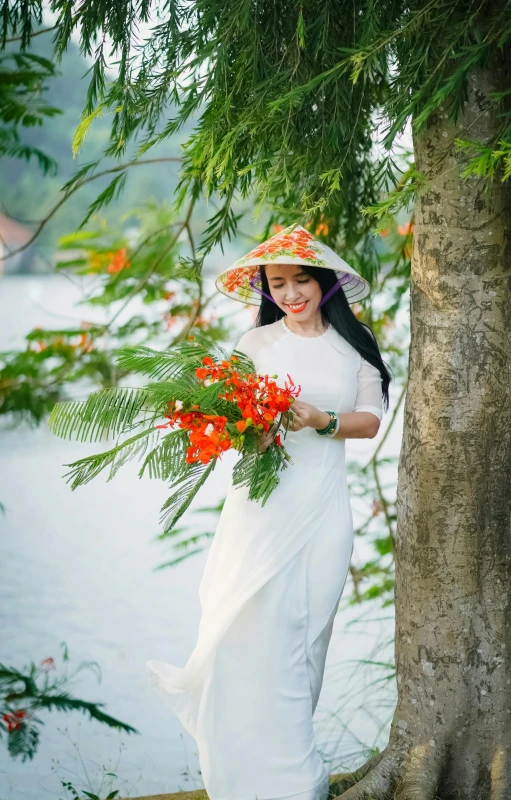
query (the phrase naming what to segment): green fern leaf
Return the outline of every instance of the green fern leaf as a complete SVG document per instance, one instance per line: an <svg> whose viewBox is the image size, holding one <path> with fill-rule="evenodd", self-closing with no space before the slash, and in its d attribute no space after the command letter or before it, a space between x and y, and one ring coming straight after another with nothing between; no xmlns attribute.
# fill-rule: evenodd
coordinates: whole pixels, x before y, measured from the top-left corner
<svg viewBox="0 0 511 800"><path fill-rule="evenodd" d="M108 481L114 476L118 468L146 448L146 443L143 439L155 434L154 429L150 428L139 433L108 451L83 458L75 462L64 465L72 468L64 476L66 483L70 483L73 491L78 487L89 482L107 467L111 465L112 469ZM121 453L119 465L115 467L116 459Z"/></svg>
<svg viewBox="0 0 511 800"><path fill-rule="evenodd" d="M145 346L127 347L120 349L116 354L117 362L122 369L142 373L159 380L177 376L185 370L190 371L191 368L201 366L203 356L211 355L218 360L226 358L226 352L217 344L212 344L211 340L201 332L197 332L192 340L184 340L175 344L171 350L157 351Z"/></svg>
<svg viewBox="0 0 511 800"><path fill-rule="evenodd" d="M186 373L172 380L150 383L144 387L148 394L148 400L150 406L164 415L170 401L174 399L179 399L186 403L189 402L195 402L193 399L200 386L198 379L192 374Z"/></svg>
<svg viewBox="0 0 511 800"><path fill-rule="evenodd" d="M187 430L182 429L178 429L166 435L162 440L157 447L152 450L147 456L139 472L140 479L147 469L150 479L158 479L167 481L172 478L175 479L184 474L185 469L188 472L189 466L185 461L186 451L189 445L189 435Z"/></svg>
<svg viewBox="0 0 511 800"><path fill-rule="evenodd" d="M161 510L163 512L160 521L163 525L166 532L170 531L190 505L199 490L215 467L217 459L213 458L207 465L201 463L192 466L187 476L188 480L166 501Z"/></svg>
<svg viewBox="0 0 511 800"><path fill-rule="evenodd" d="M122 388L108 388L92 394L84 401L69 401L58 403L53 408L48 423L51 431L56 435L62 438L75 438L80 441L99 441L106 435L117 435L130 427L141 410L148 396L144 389Z"/></svg>
<svg viewBox="0 0 511 800"><path fill-rule="evenodd" d="M83 712L89 714L90 718L100 722L112 728L122 730L127 733L140 733L137 729L107 714L101 710L102 703L94 703L80 700L65 693L59 694L41 696L38 700L38 706L49 710L68 711L74 710Z"/></svg>

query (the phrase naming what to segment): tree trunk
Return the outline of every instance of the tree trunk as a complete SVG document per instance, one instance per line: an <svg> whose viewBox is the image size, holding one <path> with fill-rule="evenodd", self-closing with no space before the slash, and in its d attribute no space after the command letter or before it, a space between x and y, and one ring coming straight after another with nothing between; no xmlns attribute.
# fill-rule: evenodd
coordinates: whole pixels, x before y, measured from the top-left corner
<svg viewBox="0 0 511 800"><path fill-rule="evenodd" d="M404 413L404 433L398 473L396 564L396 659L398 699L388 745L379 764L342 796L343 800L366 798L405 800L511 800L511 255L511 184L498 176L485 193L484 184L478 177L460 178L467 157L451 145L456 136L491 144L501 124L489 93L511 86L503 59L486 70L478 70L468 78L468 99L456 123L448 117L449 107L445 102L414 141L416 168L431 177L431 183L420 191L416 204L411 286L411 341L409 361L409 384Z"/></svg>

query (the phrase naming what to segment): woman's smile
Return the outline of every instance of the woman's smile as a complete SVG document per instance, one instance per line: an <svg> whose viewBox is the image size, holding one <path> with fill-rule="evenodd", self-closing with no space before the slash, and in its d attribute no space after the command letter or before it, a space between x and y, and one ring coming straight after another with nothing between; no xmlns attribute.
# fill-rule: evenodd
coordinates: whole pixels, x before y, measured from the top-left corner
<svg viewBox="0 0 511 800"><path fill-rule="evenodd" d="M305 301L299 304L286 304L292 313L299 313L304 310L308 301Z"/></svg>

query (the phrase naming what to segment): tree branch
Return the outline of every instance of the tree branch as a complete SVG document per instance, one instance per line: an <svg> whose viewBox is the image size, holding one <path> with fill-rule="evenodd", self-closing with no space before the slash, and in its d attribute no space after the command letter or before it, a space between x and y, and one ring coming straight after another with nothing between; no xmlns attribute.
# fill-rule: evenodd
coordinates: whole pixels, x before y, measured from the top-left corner
<svg viewBox="0 0 511 800"><path fill-rule="evenodd" d="M17 249L9 252L3 255L4 261L17 255L29 247L39 235L49 221L67 200L73 194L84 185L106 175L122 171L132 166L137 166L165 162L181 162L182 159L177 157L149 159L142 161L135 161L104 170L96 174L79 181L58 201L49 213L39 224L35 232L27 242Z"/></svg>

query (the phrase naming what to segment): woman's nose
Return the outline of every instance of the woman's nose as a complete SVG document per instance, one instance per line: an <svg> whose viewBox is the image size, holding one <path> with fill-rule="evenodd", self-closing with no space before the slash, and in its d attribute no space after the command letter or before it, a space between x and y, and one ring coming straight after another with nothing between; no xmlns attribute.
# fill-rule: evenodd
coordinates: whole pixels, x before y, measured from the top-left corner
<svg viewBox="0 0 511 800"><path fill-rule="evenodd" d="M299 289L295 288L291 288L287 290L285 297L285 302L290 303L296 302L299 297L300 297L300 293Z"/></svg>

